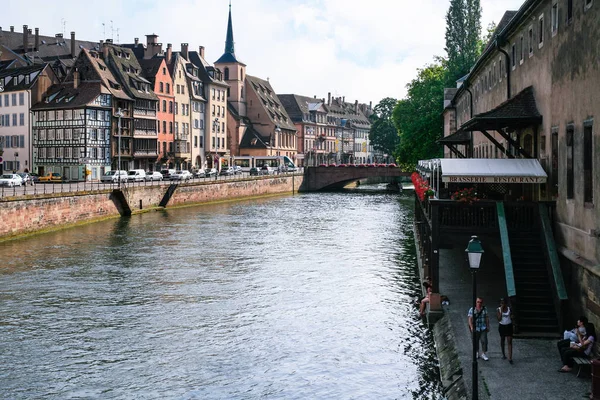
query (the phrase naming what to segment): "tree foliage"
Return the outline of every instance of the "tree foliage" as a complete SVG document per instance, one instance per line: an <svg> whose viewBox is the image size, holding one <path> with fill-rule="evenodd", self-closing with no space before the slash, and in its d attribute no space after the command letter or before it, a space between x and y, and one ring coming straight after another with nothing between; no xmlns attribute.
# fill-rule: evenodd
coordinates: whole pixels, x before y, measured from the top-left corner
<svg viewBox="0 0 600 400"><path fill-rule="evenodd" d="M418 70L418 76L408 84L407 98L399 101L394 110L392 116L393 121L400 134L400 142L396 149L395 155L399 164L405 168L414 168L418 160L442 157L442 146L436 142L443 136L443 121L441 115L443 108L443 96L447 72L442 63L438 62Z"/></svg>
<svg viewBox="0 0 600 400"><path fill-rule="evenodd" d="M481 31L481 11L480 0L450 0L450 6L446 15L446 45L448 73L448 80L455 81L469 72L469 68L474 64L480 53L480 48L479 44Z"/></svg>
<svg viewBox="0 0 600 400"><path fill-rule="evenodd" d="M371 129L369 135L370 142L374 149L390 155L393 154L399 142L399 137L398 132L392 120L392 113L397 103L396 99L387 97L381 100L373 109L374 113L370 116L371 124Z"/></svg>
<svg viewBox="0 0 600 400"><path fill-rule="evenodd" d="M479 54L481 55L483 53L487 46L490 41L493 37L497 27L497 25L492 20L492 22L488 24L486 31L487 32L484 32L478 44L479 50Z"/></svg>

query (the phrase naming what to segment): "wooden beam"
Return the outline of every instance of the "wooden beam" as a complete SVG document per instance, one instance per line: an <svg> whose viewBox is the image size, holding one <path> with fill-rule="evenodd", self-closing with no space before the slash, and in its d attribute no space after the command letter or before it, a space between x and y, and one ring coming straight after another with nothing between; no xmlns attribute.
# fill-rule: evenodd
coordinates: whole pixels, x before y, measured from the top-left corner
<svg viewBox="0 0 600 400"><path fill-rule="evenodd" d="M500 130L496 130L499 134L509 142L512 146L516 148L519 153L526 158L532 158L524 149L508 135Z"/></svg>
<svg viewBox="0 0 600 400"><path fill-rule="evenodd" d="M451 144L447 144L447 146L451 152L460 158L467 158L462 153Z"/></svg>
<svg viewBox="0 0 600 400"><path fill-rule="evenodd" d="M514 158L514 155L511 154L507 152L503 145L498 142L494 137L490 135L487 131L483 130L481 132L498 148L509 158Z"/></svg>

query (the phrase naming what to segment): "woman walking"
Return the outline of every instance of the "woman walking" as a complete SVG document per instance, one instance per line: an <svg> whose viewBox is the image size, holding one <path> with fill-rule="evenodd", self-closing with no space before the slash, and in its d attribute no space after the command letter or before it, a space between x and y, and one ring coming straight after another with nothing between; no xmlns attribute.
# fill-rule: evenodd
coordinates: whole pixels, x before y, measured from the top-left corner
<svg viewBox="0 0 600 400"><path fill-rule="evenodd" d="M505 299L501 297L500 301L500 305L497 309L497 318L499 322L499 332L501 340L502 358L506 360L505 347L505 341L507 342L508 348L508 359L510 364L513 364L512 356L512 352L513 326L512 321L513 317L511 309L506 303Z"/></svg>

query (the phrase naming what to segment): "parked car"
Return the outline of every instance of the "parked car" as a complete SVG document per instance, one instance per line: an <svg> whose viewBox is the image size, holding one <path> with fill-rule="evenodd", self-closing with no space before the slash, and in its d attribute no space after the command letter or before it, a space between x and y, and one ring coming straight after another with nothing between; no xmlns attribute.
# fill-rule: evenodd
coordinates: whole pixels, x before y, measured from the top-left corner
<svg viewBox="0 0 600 400"><path fill-rule="evenodd" d="M176 170L174 169L163 169L159 172L163 175L163 179L165 180L169 180L170 179L170 175L176 172Z"/></svg>
<svg viewBox="0 0 600 400"><path fill-rule="evenodd" d="M234 166L230 168L233 168L234 174L243 174L243 171L241 166Z"/></svg>
<svg viewBox="0 0 600 400"><path fill-rule="evenodd" d="M271 175L276 173L277 171L278 170L274 167L269 166L267 165L263 165L261 168L263 175Z"/></svg>
<svg viewBox="0 0 600 400"><path fill-rule="evenodd" d="M146 181L162 181L163 179L163 175L158 171L149 172L151 171L147 172L146 173Z"/></svg>
<svg viewBox="0 0 600 400"><path fill-rule="evenodd" d="M249 172L249 173L251 176L255 176L262 175L262 171L261 168L253 167L252 167Z"/></svg>
<svg viewBox="0 0 600 400"><path fill-rule="evenodd" d="M217 171L216 168L209 168L205 169L205 176L208 177L215 176L217 175Z"/></svg>
<svg viewBox="0 0 600 400"><path fill-rule="evenodd" d="M9 174L4 174L0 176L0 186L14 187L15 186L22 186L23 184L22 178L17 174L11 174L13 173Z"/></svg>
<svg viewBox="0 0 600 400"><path fill-rule="evenodd" d="M16 173L21 177L23 184L24 185L33 185L33 181L29 173Z"/></svg>
<svg viewBox="0 0 600 400"><path fill-rule="evenodd" d="M144 181L146 178L146 174L144 170L142 169L134 169L128 171L127 178L128 181L139 182Z"/></svg>
<svg viewBox="0 0 600 400"><path fill-rule="evenodd" d="M39 182L62 182L64 181L62 176L60 173L52 172L53 173L48 173L48 174L39 178Z"/></svg>
<svg viewBox="0 0 600 400"><path fill-rule="evenodd" d="M220 175L222 176L233 175L235 174L235 169L234 171L233 167L226 167L222 168L219 174Z"/></svg>
<svg viewBox="0 0 600 400"><path fill-rule="evenodd" d="M101 182L106 183L114 183L119 181L126 181L127 179L127 172L123 170L110 170L112 171L108 171L100 178Z"/></svg>
<svg viewBox="0 0 600 400"><path fill-rule="evenodd" d="M186 170L178 170L174 172L176 173L171 174L171 180L183 181L185 182L191 179L192 179L193 176L191 172Z"/></svg>
<svg viewBox="0 0 600 400"><path fill-rule="evenodd" d="M195 178L202 178L206 177L206 174L204 169L201 168L194 171L193 174Z"/></svg>
<svg viewBox="0 0 600 400"><path fill-rule="evenodd" d="M39 181L39 176L40 178L39 174L35 173L31 172L33 173L30 173L30 176L32 180L33 183L34 181L34 183Z"/></svg>

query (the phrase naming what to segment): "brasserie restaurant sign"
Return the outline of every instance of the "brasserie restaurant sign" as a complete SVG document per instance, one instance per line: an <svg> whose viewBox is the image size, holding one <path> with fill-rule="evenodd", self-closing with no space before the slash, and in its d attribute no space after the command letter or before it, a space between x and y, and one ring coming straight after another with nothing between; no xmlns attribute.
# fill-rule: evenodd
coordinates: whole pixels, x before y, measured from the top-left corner
<svg viewBox="0 0 600 400"><path fill-rule="evenodd" d="M535 183L545 183L547 178L548 177L542 176L480 176L448 176L442 175L442 181L452 183L513 183L518 184Z"/></svg>

